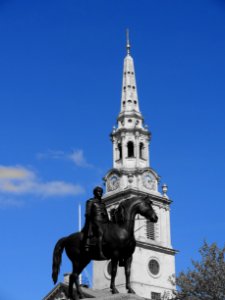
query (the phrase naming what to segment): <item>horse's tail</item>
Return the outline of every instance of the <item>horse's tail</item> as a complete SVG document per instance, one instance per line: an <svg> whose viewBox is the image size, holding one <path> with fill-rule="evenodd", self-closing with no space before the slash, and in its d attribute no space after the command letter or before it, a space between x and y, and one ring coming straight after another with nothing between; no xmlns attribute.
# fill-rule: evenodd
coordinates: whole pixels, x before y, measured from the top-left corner
<svg viewBox="0 0 225 300"><path fill-rule="evenodd" d="M65 246L65 242L66 238L61 238L56 244L53 252L53 256L52 271L52 277L54 284L56 284L58 277L58 276L60 269L62 254L63 251Z"/></svg>

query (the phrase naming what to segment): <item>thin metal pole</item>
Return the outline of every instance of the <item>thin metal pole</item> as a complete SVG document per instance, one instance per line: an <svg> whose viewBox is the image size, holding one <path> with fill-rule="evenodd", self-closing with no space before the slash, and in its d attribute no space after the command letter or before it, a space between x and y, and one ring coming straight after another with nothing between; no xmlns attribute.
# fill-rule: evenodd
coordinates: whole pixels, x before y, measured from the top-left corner
<svg viewBox="0 0 225 300"><path fill-rule="evenodd" d="M79 202L78 207L78 230L81 231L81 205ZM81 286L82 282L82 272L79 276L79 283Z"/></svg>
<svg viewBox="0 0 225 300"><path fill-rule="evenodd" d="M79 202L78 209L78 228L80 232L81 230L81 205Z"/></svg>

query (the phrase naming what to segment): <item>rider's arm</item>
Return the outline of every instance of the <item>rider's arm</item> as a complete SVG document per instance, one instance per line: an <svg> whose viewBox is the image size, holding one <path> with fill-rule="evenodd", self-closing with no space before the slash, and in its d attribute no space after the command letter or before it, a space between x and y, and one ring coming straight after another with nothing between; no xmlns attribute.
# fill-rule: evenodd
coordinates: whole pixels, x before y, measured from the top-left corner
<svg viewBox="0 0 225 300"><path fill-rule="evenodd" d="M85 215L86 219L90 219L91 217L92 203L91 199L90 201L89 199L86 203L86 211Z"/></svg>

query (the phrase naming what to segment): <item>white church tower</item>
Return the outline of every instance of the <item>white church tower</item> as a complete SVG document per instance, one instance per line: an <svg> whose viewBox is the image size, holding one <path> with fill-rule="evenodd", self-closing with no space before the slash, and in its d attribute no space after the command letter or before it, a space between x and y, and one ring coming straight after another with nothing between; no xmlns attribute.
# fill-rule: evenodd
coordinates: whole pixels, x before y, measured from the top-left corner
<svg viewBox="0 0 225 300"><path fill-rule="evenodd" d="M134 63L130 53L130 46L128 32L127 35L126 56L124 60L121 102L121 108L117 120L117 127L113 128L111 135L111 139L113 144L113 168L108 172L104 178L106 186L106 191L104 198L108 211L117 206L120 202L132 197L149 195L153 203L153 207L159 218L157 223L153 224L142 217L138 216L135 223L135 234L137 242L137 246L133 258L131 273L131 285L138 295L150 299L161 299L162 296L171 294L174 288L169 279L175 272L175 255L176 251L172 248L171 242L170 225L170 205L172 201L167 197L167 185L162 185L162 193L158 191L159 179L159 175L150 167L150 158L149 153L151 134L144 122L143 116L140 111L135 75ZM110 281L110 261L106 262L94 262L93 269L93 289L109 289ZM116 280L116 285L120 292L126 292L125 287L125 277L123 268L118 268Z"/></svg>

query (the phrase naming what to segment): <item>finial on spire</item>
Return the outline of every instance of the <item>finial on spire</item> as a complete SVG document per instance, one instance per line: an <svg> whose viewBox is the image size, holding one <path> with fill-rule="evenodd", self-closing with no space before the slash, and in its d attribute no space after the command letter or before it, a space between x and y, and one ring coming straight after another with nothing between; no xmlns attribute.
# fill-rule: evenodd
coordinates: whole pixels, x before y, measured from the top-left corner
<svg viewBox="0 0 225 300"><path fill-rule="evenodd" d="M131 54L130 53L130 47L131 49L129 38L129 29L127 29L126 32L126 43L127 55Z"/></svg>

